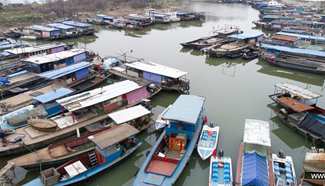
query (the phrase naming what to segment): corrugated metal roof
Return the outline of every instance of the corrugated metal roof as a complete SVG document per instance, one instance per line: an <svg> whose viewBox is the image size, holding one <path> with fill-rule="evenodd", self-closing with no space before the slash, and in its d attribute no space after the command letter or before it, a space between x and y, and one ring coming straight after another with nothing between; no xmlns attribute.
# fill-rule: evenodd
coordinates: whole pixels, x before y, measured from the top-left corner
<svg viewBox="0 0 325 186"><path fill-rule="evenodd" d="M76 27L68 25L67 25L60 23L52 23L47 25L50 27L57 28L57 29L66 30L73 29Z"/></svg>
<svg viewBox="0 0 325 186"><path fill-rule="evenodd" d="M89 137L89 139L97 145L100 149L104 149L110 146L120 142L140 132L138 130L132 126L127 124L124 124L122 125L115 126L108 131L106 131L106 130Z"/></svg>
<svg viewBox="0 0 325 186"><path fill-rule="evenodd" d="M57 99L61 98L70 94L74 91L73 90L68 88L62 87L57 89L56 89L52 91L46 93L35 97L32 99L34 99L42 103L47 103L51 101L53 101Z"/></svg>
<svg viewBox="0 0 325 186"><path fill-rule="evenodd" d="M325 41L325 37L319 36L314 36L302 34L294 33L283 32L279 32L276 34L283 35L292 36L297 37L301 39L313 40L320 41Z"/></svg>
<svg viewBox="0 0 325 186"><path fill-rule="evenodd" d="M143 71L152 73L172 78L178 78L183 76L187 74L187 72L181 71L177 69L154 63L150 62L134 62L132 63L126 63L125 65L128 67Z"/></svg>
<svg viewBox="0 0 325 186"><path fill-rule="evenodd" d="M108 114L108 115L116 124L120 124L125 123L132 120L142 117L151 113L150 111L141 105L137 105L139 106L136 106L125 109L115 112Z"/></svg>
<svg viewBox="0 0 325 186"><path fill-rule="evenodd" d="M286 52L296 54L303 55L307 55L321 57L325 57L325 52L323 51L314 50L308 49L295 48L283 46L273 45L261 43L261 47L267 49L276 50L282 52Z"/></svg>
<svg viewBox="0 0 325 186"><path fill-rule="evenodd" d="M269 186L268 166L267 163L266 157L262 156L255 152L251 153L245 153L243 158L242 179L242 185L245 186L255 185L258 186Z"/></svg>
<svg viewBox="0 0 325 186"><path fill-rule="evenodd" d="M74 111L104 102L130 92L138 89L143 87L132 81L128 80L124 80L124 81L119 82L99 88L88 91L78 94L71 96L58 100L56 101L69 111Z"/></svg>
<svg viewBox="0 0 325 186"><path fill-rule="evenodd" d="M273 40L278 40L290 42L294 42L298 40L298 38L294 36L291 36L283 35L276 34L271 37Z"/></svg>
<svg viewBox="0 0 325 186"><path fill-rule="evenodd" d="M63 47L61 46L66 46L66 44L62 43L49 43L51 44L38 45L36 46L22 47L11 49L5 50L5 51L10 53L13 54L22 54L36 52L43 50L47 50L52 48Z"/></svg>
<svg viewBox="0 0 325 186"><path fill-rule="evenodd" d="M32 30L42 31L49 32L55 31L59 31L60 30L55 28L39 25L34 25L30 27Z"/></svg>
<svg viewBox="0 0 325 186"><path fill-rule="evenodd" d="M248 39L257 38L263 35L264 35L264 33L259 31L255 31L255 32L244 33L238 34L233 34L229 36L230 38L241 39Z"/></svg>
<svg viewBox="0 0 325 186"><path fill-rule="evenodd" d="M270 128L269 123L266 121L250 119L246 119L245 122L245 126L244 133L243 142L249 144L254 144L271 147Z"/></svg>
<svg viewBox="0 0 325 186"><path fill-rule="evenodd" d="M69 26L82 27L83 28L92 26L90 24L76 21L63 21L62 24L69 25Z"/></svg>
<svg viewBox="0 0 325 186"><path fill-rule="evenodd" d="M200 116L202 110L204 105L205 99L205 98L193 95L182 95L177 98L177 99L172 105L172 106L162 117L163 119L170 120L179 121L187 123L195 124Z"/></svg>
<svg viewBox="0 0 325 186"><path fill-rule="evenodd" d="M296 96L298 96L304 99L315 99L321 97L321 95L313 92L309 90L292 84L286 83L278 83L274 86L276 86L276 88L284 90Z"/></svg>
<svg viewBox="0 0 325 186"><path fill-rule="evenodd" d="M77 71L82 69L87 68L92 65L88 62L78 62L80 63L73 64L68 66L53 70L49 71L40 74L38 75L44 78L54 80Z"/></svg>
<svg viewBox="0 0 325 186"><path fill-rule="evenodd" d="M27 62L28 62L36 64L42 64L54 62L65 59L87 52L83 49L70 49L72 50L68 50L60 52L47 55L39 56L33 56L28 58L22 61Z"/></svg>

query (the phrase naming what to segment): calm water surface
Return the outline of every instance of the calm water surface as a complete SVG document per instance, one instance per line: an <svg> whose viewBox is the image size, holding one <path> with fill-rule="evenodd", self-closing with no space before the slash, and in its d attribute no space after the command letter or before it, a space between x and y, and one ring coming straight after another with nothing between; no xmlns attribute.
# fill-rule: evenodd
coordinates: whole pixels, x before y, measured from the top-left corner
<svg viewBox="0 0 325 186"><path fill-rule="evenodd" d="M278 122L274 115L268 106L271 102L267 95L273 93L275 82L288 82L307 87L319 93L324 94L324 77L287 70L270 66L257 60L250 61L219 59L210 59L200 53L189 50L183 50L179 43L195 39L199 37L210 35L215 27L226 25L237 25L245 31L251 31L253 26L252 21L258 20L258 12L249 6L232 4L228 5L205 3L193 3L192 8L197 11L204 11L208 16L206 22L202 23L195 22L164 25L157 25L147 30L140 32L129 32L103 29L96 34L97 38L79 42L80 46L93 50L103 56L119 55L124 52L132 51L132 55L151 61L178 68L188 72L191 83L191 93L206 97L207 101L206 107L209 120L217 123L221 126L220 147L225 150L225 156L231 156L233 160L233 168L236 168L238 148L243 136L244 120L248 118L266 120L271 122L272 150L276 153L281 149L294 158L297 175L300 175L304 155L310 145L308 141L291 129ZM107 171L84 183L84 185L106 185L115 186L131 184L138 168L144 160L145 155L158 136L143 134L144 145L133 156ZM195 151L189 163L176 185L208 185L208 177L209 161L202 162ZM166 106L174 101L178 95L167 93L162 93L153 99L154 104ZM325 106L325 99L323 98L319 101L320 106Z"/></svg>

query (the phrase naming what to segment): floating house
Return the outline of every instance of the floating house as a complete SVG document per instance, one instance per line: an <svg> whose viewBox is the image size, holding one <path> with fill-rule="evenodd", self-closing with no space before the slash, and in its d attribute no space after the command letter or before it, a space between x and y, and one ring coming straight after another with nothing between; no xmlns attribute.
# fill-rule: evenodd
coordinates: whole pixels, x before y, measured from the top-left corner
<svg viewBox="0 0 325 186"><path fill-rule="evenodd" d="M62 67L77 63L83 61L87 60L87 51L86 51L82 49L71 49L69 50L63 51L43 56L34 56L24 59L23 61L27 66L29 71L37 73L40 73L55 69L62 68Z"/></svg>
<svg viewBox="0 0 325 186"><path fill-rule="evenodd" d="M93 18L92 22L99 24L103 24L104 25L110 23L112 23L116 18L112 16L108 16L103 14L97 14L95 18L94 20Z"/></svg>
<svg viewBox="0 0 325 186"><path fill-rule="evenodd" d="M259 120L250 119L246 119L245 124L244 134L243 141L240 146L239 151L237 166L236 180L235 185L242 186L258 185L261 186L271 186L275 185L274 180L272 162L271 152L271 148L270 127L268 122Z"/></svg>
<svg viewBox="0 0 325 186"><path fill-rule="evenodd" d="M89 35L94 34L95 30L91 24L75 21L69 20L67 21L63 21L62 24L70 26L72 26L78 29L79 33L82 35Z"/></svg>
<svg viewBox="0 0 325 186"><path fill-rule="evenodd" d="M321 43L319 44L324 43L325 43L325 37L320 36L316 36L305 34L293 33L283 32L279 32L276 34L281 35L295 37L299 38L298 39L306 41L310 41L314 44Z"/></svg>
<svg viewBox="0 0 325 186"><path fill-rule="evenodd" d="M186 78L187 72L184 72L177 69L158 64L157 63L149 62L135 61L137 62L127 62L119 66L113 67L109 70L112 74L126 78L136 79L156 84L166 90L173 90L185 93L189 93L189 80Z"/></svg>
<svg viewBox="0 0 325 186"><path fill-rule="evenodd" d="M40 25L34 25L28 28L28 29L31 34L36 36L37 38L42 39L57 39L61 37L61 33L59 29L51 27L44 26Z"/></svg>
<svg viewBox="0 0 325 186"><path fill-rule="evenodd" d="M68 25L67 25L60 23L51 23L47 25L47 26L58 29L61 31L61 37L64 38L74 37L78 36L78 32L76 27Z"/></svg>
<svg viewBox="0 0 325 186"><path fill-rule="evenodd" d="M0 155L5 155L23 152L31 148L36 149L42 147L71 135L75 134L75 130L83 129L91 125L102 124L103 121L108 118L108 113L121 108L135 105L145 99L150 98L150 93L146 91L146 87L139 85L132 81L126 80L99 88L84 92L57 100L57 103L59 103L64 111L64 113L60 115L47 119L32 119L28 121L33 126L26 126L18 129L12 134L5 137L9 140L18 137L21 139L17 142L13 142L5 146L0 147ZM51 127L51 131L45 131L40 128ZM39 126L39 129L38 129L34 126Z"/></svg>
<svg viewBox="0 0 325 186"><path fill-rule="evenodd" d="M0 51L3 50L14 48L16 48L22 46L24 45L20 42L16 42L16 41L11 39L5 38L0 37Z"/></svg>

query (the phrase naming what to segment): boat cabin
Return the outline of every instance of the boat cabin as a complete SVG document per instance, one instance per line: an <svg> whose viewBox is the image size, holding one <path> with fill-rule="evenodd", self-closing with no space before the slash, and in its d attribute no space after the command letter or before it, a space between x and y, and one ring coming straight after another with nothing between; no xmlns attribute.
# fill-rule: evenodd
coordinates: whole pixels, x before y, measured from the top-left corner
<svg viewBox="0 0 325 186"><path fill-rule="evenodd" d="M140 131L141 131L147 128L152 124L151 119L151 111L148 110L148 109L141 105L137 105L132 107L121 110L108 114L109 118L111 118L115 124L119 125L127 123L132 126L136 128Z"/></svg>
<svg viewBox="0 0 325 186"><path fill-rule="evenodd" d="M151 22L153 22L151 17L147 16L144 16L136 14L129 14L127 17L127 19L133 21L138 22L140 26L147 26L151 24L153 23Z"/></svg>
<svg viewBox="0 0 325 186"><path fill-rule="evenodd" d="M238 41L242 41L252 46L256 46L257 43L264 37L264 33L259 31L255 31L257 32L245 33L243 33L233 34L227 37L235 39Z"/></svg>
<svg viewBox="0 0 325 186"><path fill-rule="evenodd" d="M148 82L153 83L161 87L166 90L174 90L183 93L189 93L189 81L186 77L187 73L174 68L169 67L155 63L151 62L135 61L137 62L127 62L120 66L114 67L111 70L112 73L117 74L125 74L129 76L134 77L138 79L142 79Z"/></svg>
<svg viewBox="0 0 325 186"><path fill-rule="evenodd" d="M96 19L100 21L102 23L109 22L113 22L115 18L116 17L109 16L102 14L97 14L96 17Z"/></svg>
<svg viewBox="0 0 325 186"><path fill-rule="evenodd" d="M28 71L38 73L42 73L48 71L57 69L86 60L87 58L87 51L86 51L82 49L69 49L71 50L67 50L42 56L33 56L25 59L22 61L26 64Z"/></svg>
<svg viewBox="0 0 325 186"><path fill-rule="evenodd" d="M75 21L69 20L67 21L60 22L65 25L72 26L78 29L79 33L86 35L91 34L93 34L95 31L94 27L90 24L82 22Z"/></svg>
<svg viewBox="0 0 325 186"><path fill-rule="evenodd" d="M152 9L150 11L149 9L147 15L152 18L154 22L161 23L169 23L171 22L171 18L169 17L172 16L165 13L161 13L156 11L157 10Z"/></svg>
<svg viewBox="0 0 325 186"><path fill-rule="evenodd" d="M37 107L39 105L40 105L45 109L43 110L47 113L47 117L51 117L56 115L62 112L61 104L60 106L56 101L56 100L67 96L73 93L75 91L73 90L68 88L62 87L48 92L44 94L43 94L33 97L33 105Z"/></svg>
<svg viewBox="0 0 325 186"><path fill-rule="evenodd" d="M140 132L130 125L125 124L113 127L107 131L100 132L88 137L96 146L95 150L88 152L84 153L73 159L63 164L56 168L52 168L42 171L40 180L42 184L40 185L51 185L56 183L64 185L76 183L80 181L85 180L94 175L106 169L121 160L132 152L139 144L137 140L134 136Z"/></svg>
<svg viewBox="0 0 325 186"><path fill-rule="evenodd" d="M77 32L77 28L73 26L67 25L60 23L51 23L47 25L47 26L58 29L62 32L61 33L62 37L67 36L77 35L78 34Z"/></svg>
<svg viewBox="0 0 325 186"><path fill-rule="evenodd" d="M39 25L34 25L30 27L28 27L26 32L28 32L33 35L34 35L38 38L43 39L53 39L60 38L61 33L59 29L45 26Z"/></svg>
<svg viewBox="0 0 325 186"><path fill-rule="evenodd" d="M36 55L45 54L50 54L59 52L64 51L67 47L67 45L63 43L55 43L51 44L46 44L33 46L21 47L13 49L9 49L4 51L6 53L10 56L12 56L18 58L24 58Z"/></svg>

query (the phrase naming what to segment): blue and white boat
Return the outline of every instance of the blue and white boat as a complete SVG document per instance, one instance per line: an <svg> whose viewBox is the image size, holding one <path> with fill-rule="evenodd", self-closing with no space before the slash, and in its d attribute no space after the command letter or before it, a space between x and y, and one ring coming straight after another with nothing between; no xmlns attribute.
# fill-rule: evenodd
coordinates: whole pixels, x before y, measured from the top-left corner
<svg viewBox="0 0 325 186"><path fill-rule="evenodd" d="M41 176L31 181L23 186L43 186L47 185L62 186L75 184L85 180L111 167L119 162L124 159L140 147L141 143L133 136L140 132L132 126L127 124L124 124L113 127L110 131L103 131L88 137L96 146L94 150L86 152L80 155L76 158L72 160L66 162L60 166L56 168L50 168L45 170L41 172Z"/></svg>
<svg viewBox="0 0 325 186"><path fill-rule="evenodd" d="M233 184L232 167L231 158L229 157L223 157L211 156L210 161L210 167L209 182L209 186L232 186Z"/></svg>
<svg viewBox="0 0 325 186"><path fill-rule="evenodd" d="M219 132L220 129L219 126L214 126L204 125L202 129L202 130L199 141L197 147L197 149L198 153L202 159L203 160L205 160L211 156L216 149L218 144Z"/></svg>
<svg viewBox="0 0 325 186"><path fill-rule="evenodd" d="M203 117L205 99L202 97L191 95L180 95L177 99L163 116L162 118L169 121L169 122L148 155L147 158L141 167L137 175L133 184L135 186L168 186L173 185L181 174L190 158L195 147L201 131L204 120Z"/></svg>
<svg viewBox="0 0 325 186"><path fill-rule="evenodd" d="M291 156L286 156L281 153L277 154L272 154L273 171L275 179L275 186L292 186L297 185L296 176L294 166L294 164Z"/></svg>

